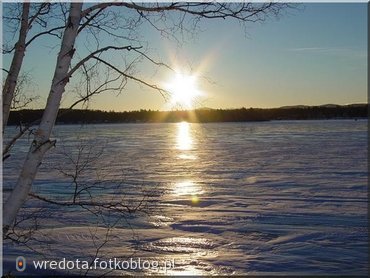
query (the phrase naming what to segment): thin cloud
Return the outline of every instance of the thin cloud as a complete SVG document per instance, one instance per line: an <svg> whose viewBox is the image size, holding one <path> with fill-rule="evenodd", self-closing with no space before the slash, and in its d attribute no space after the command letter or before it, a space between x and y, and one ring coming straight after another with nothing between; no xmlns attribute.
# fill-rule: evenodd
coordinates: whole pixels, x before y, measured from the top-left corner
<svg viewBox="0 0 370 278"><path fill-rule="evenodd" d="M329 49L330 48L314 47L305 47L301 48L297 48L287 49L290 51L301 52L305 51L303 52L309 51L313 52L320 51L325 51Z"/></svg>
<svg viewBox="0 0 370 278"><path fill-rule="evenodd" d="M367 51L363 50L356 49L350 48L327 47L326 47L302 47L298 48L292 48L288 49L288 51L297 52L307 53L318 54L322 54L340 56L345 56L361 58L366 58L367 56Z"/></svg>

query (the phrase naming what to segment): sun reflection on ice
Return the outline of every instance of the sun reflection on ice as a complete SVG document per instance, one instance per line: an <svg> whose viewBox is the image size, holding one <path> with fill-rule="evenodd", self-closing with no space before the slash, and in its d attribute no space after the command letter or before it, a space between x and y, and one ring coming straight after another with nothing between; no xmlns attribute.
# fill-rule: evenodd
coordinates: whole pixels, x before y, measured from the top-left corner
<svg viewBox="0 0 370 278"><path fill-rule="evenodd" d="M193 149L193 138L191 132L191 125L187 122L184 121L177 124L177 139L176 144L177 142L176 148L180 151L177 158L183 159L192 160L196 159L196 156L192 154L188 151ZM194 205L198 204L200 200L199 198L199 194L202 194L202 190L199 185L190 180L180 182L176 183L173 189L174 194L178 196L184 196L190 200Z"/></svg>
<svg viewBox="0 0 370 278"><path fill-rule="evenodd" d="M178 196L182 196L189 197L192 203L194 204L198 204L200 200L199 195L201 195L203 192L202 188L197 184L192 181L186 181L182 182L176 183L174 189L173 188L174 193Z"/></svg>
<svg viewBox="0 0 370 278"><path fill-rule="evenodd" d="M185 154L181 154L177 156L179 157L177 158L191 160L195 160L196 158L196 156L192 155Z"/></svg>
<svg viewBox="0 0 370 278"><path fill-rule="evenodd" d="M193 147L193 139L191 135L190 128L190 124L186 122L182 122L178 123L177 143L177 149L182 150L191 150Z"/></svg>
<svg viewBox="0 0 370 278"><path fill-rule="evenodd" d="M202 192L202 191L199 185L191 181L184 181L175 184L174 191L175 194L180 196L187 195L192 195L201 194Z"/></svg>

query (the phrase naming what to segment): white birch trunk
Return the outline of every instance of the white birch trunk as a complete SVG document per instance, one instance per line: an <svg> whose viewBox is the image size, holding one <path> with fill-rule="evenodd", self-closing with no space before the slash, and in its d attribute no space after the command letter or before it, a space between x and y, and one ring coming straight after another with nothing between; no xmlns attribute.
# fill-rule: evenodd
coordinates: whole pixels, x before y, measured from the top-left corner
<svg viewBox="0 0 370 278"><path fill-rule="evenodd" d="M73 54L75 41L78 33L78 29L81 18L82 3L78 3L72 2L70 6L70 12L68 21L63 36L61 48L57 58L57 62L47 102L40 125L34 137L19 177L15 186L7 200L4 206L3 213L3 232L5 234L13 223L19 210L26 200L30 191L37 172L46 151L52 147L56 143L49 140L58 112L62 95L68 82L68 72Z"/></svg>
<svg viewBox="0 0 370 278"><path fill-rule="evenodd" d="M28 2L23 3L21 24L18 41L15 46L15 50L11 65L4 85L3 92L3 133L7 124L9 116L11 105L13 98L15 89L25 53L25 48L26 38L29 26L28 17L29 17L30 3Z"/></svg>

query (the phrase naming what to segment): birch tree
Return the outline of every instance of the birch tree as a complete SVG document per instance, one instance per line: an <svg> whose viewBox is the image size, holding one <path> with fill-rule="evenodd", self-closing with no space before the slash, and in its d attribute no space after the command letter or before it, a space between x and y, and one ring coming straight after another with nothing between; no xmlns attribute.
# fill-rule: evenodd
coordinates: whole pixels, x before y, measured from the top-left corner
<svg viewBox="0 0 370 278"><path fill-rule="evenodd" d="M54 125L63 91L67 82L67 74L73 55L74 46L81 17L82 3L71 3L70 12L67 25L65 29L53 79L44 113L41 122L31 145L16 185L10 195L4 206L3 224L5 233L14 220L18 211L25 201L29 193L38 168L46 151L52 147L56 142L49 139L52 129Z"/></svg>
<svg viewBox="0 0 370 278"><path fill-rule="evenodd" d="M5 78L2 89L3 113L3 121L2 125L3 131L3 135L9 118L10 110L24 108L38 98L37 96L30 94L29 85L33 84L30 72L22 72L23 62L27 52L27 48L41 38L45 36L49 36L61 38L61 30L65 26L58 21L63 21L66 15L65 4L62 3L54 4L46 2L42 3L35 3L26 2L22 3L9 3L3 6L3 28L8 32L7 36L3 34L3 44L2 49L3 55L12 55L11 62L8 69L2 69L5 74ZM30 124L23 126L21 122L19 125L19 132L7 142L3 142L3 161L10 156L10 150L23 135L32 128Z"/></svg>
<svg viewBox="0 0 370 278"><path fill-rule="evenodd" d="M58 113L62 97L67 85L73 76L81 69L88 76L91 69L97 66L104 67L119 77L123 85L119 87L120 91L128 81L135 82L153 89L165 96L168 92L156 84L147 81L127 71L130 66L123 69L115 65L108 59L103 57L103 53L120 52L135 52L142 58L157 66L170 67L163 63L159 62L147 55L132 37L124 37L115 32L115 36L130 42L126 45L108 45L101 47L98 39L96 42L96 48L83 58L72 64L73 59L79 47L75 40L85 30L103 32L112 35L117 28L104 26L99 18L106 18L112 15L117 16L116 11L119 10L123 19L127 16L132 18L126 18L131 24L126 31L135 32L135 25L143 22L147 23L164 36L170 36L178 31L182 32L188 22L192 22L192 28L203 19L233 19L243 23L264 21L271 16L278 16L284 8L290 7L288 4L276 3L219 3L215 2L163 3L140 4L131 2L120 2L91 4L83 10L83 3L70 3L66 24L63 28L63 33L54 73L47 101L43 115L32 142L17 181L4 206L3 229L4 235L14 221L19 210L26 201L40 165L46 152L55 145L56 141L50 138ZM20 56L24 55L24 43L19 43L19 50ZM25 18L27 17L27 4L24 8ZM86 66L93 61L92 67ZM118 27L120 20L115 20ZM87 93L87 98L94 94ZM26 22L24 28L27 29Z"/></svg>
<svg viewBox="0 0 370 278"><path fill-rule="evenodd" d="M3 22L13 25L14 33L18 28L19 23L19 27L18 38L13 47L3 46L3 54L9 54L13 53L12 61L9 70L6 70L6 79L3 88L2 96L3 106L3 130L4 130L8 120L10 111L14 97L23 62L26 52L26 48L35 40L41 36L48 34L51 35L58 36L58 33L53 33L62 28L59 27L47 29L48 14L50 11L52 5L49 3L36 3L32 4L29 2L23 2L25 3L18 4L12 9L5 11L9 14L3 15ZM36 33L29 39L30 29L36 25L41 26L44 30ZM18 10L20 10L20 14L17 15Z"/></svg>
<svg viewBox="0 0 370 278"><path fill-rule="evenodd" d="M6 79L3 91L3 131L7 123L10 111L12 101L17 81L20 71L24 56L25 49L26 37L29 26L28 18L29 16L29 9L31 3L27 2L23 4L21 24L18 41L15 47L15 51L9 72Z"/></svg>

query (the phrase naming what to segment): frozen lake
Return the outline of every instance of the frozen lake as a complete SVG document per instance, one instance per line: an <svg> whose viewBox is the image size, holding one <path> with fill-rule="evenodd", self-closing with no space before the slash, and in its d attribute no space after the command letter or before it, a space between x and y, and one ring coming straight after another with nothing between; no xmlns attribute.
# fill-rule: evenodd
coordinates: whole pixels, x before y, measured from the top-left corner
<svg viewBox="0 0 370 278"><path fill-rule="evenodd" d="M62 207L31 198L22 214L36 213L40 229L28 243L35 251L8 243L4 246L5 271L13 266L13 259L21 253L28 258L93 258L99 241L103 241L106 234L103 222L112 224L109 241L99 251L100 258L127 257L174 259L175 267L166 274L265 274L325 275L330 274L355 275L368 275L367 184L367 120L329 120L324 121L275 121L271 122L194 124L188 123L158 124L126 124L83 126L57 126L53 135L58 139L57 147L49 152L40 170L32 192L60 201L69 201L74 191L73 183L66 173L73 172L73 164L64 153L75 159L80 145L82 162L90 155L90 161L79 177L80 185L88 188L79 195L81 199L91 198L108 203L113 200L124 198L133 208L143 197L147 205L144 213L128 215L121 221L114 215L95 216L84 208ZM5 195L14 182L22 162L21 158L28 148L29 140L25 137L4 165L4 181Z"/></svg>

